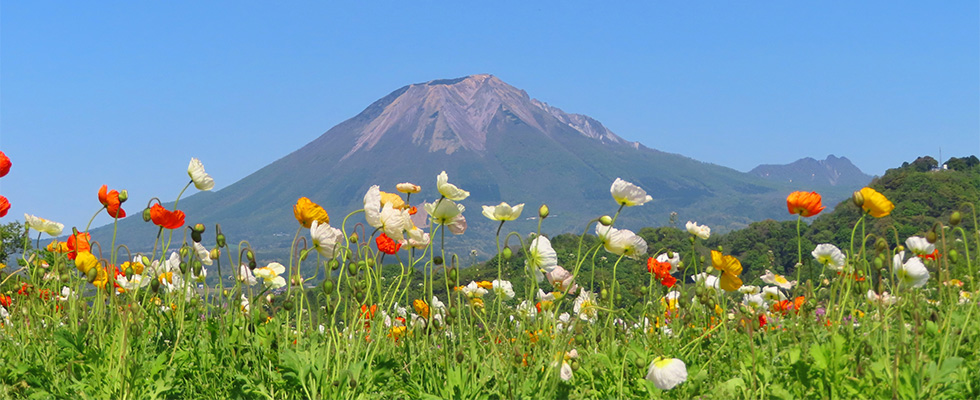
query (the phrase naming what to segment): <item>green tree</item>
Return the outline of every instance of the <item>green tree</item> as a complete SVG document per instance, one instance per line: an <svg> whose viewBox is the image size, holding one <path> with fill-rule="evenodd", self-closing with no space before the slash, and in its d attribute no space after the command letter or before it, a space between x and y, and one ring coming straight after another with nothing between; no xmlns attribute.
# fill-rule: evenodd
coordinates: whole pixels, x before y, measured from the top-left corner
<svg viewBox="0 0 980 400"><path fill-rule="evenodd" d="M13 254L18 253L24 248L24 241L27 240L27 231L22 223L18 222L11 222L6 224L0 225L0 263L6 264L9 256Z"/></svg>

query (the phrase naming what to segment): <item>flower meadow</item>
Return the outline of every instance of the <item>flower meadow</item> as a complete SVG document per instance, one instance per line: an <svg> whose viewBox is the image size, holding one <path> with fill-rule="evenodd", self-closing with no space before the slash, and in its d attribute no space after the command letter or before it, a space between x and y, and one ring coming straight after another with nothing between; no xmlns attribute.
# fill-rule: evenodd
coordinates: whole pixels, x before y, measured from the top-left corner
<svg viewBox="0 0 980 400"><path fill-rule="evenodd" d="M434 187L406 182L389 189L372 186L363 196L363 208L340 214L304 197L291 204L298 226L287 262L267 262L244 241L234 242L218 226L204 227L178 208L186 189L213 190L214 182L198 159L192 159L187 170L190 179L170 209L157 200L135 212L125 190L103 186L92 194L93 209L117 219L138 218L159 228L156 242L135 244L114 235L109 243L96 243L88 231L27 214L24 221L32 236L0 272L0 398L74 398L463 399L557 398L786 399L980 399L980 337L978 279L980 240L973 203L965 205L929 231L908 238L867 235L866 224L895 210L892 200L868 186L853 194L853 206L864 211L850 227L851 242L808 245L798 236L795 275L744 273L741 261L723 248L707 248L711 227L688 221L684 246L657 249L621 223L654 199L643 188L618 178L610 185L610 213L585 222L576 242L559 250L541 230L550 212L547 206L465 204L470 192L453 184L446 171L436 177ZM446 245L467 232L467 217L496 221L497 254L481 266L491 278L470 281L458 255L448 252ZM786 197L788 213L797 216L797 227L824 210L819 193L794 191ZM636 299L623 297L622 269L628 263L645 265L646 281ZM537 232L508 232L507 222L536 216ZM11 171L11 160L0 151L0 177ZM412 202L419 193L439 193L434 202ZM6 215L10 203L0 195L0 218ZM153 249L132 253L128 247Z"/></svg>

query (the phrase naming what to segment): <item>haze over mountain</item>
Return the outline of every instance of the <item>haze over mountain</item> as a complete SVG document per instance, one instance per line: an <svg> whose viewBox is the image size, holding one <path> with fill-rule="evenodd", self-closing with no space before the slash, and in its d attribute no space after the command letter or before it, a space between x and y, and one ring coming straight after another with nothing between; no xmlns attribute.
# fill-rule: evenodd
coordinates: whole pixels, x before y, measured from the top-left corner
<svg viewBox="0 0 980 400"><path fill-rule="evenodd" d="M422 185L423 191L410 199L413 205L438 199L434 178L446 170L452 183L472 193L464 202L469 229L462 237L447 237L447 245L462 252L477 248L482 255L493 253L496 225L481 215L481 205L526 203L523 220L509 223L503 228L525 234L537 229L536 209L546 202L553 213L543 223L544 233L581 232L591 218L615 213L618 207L610 197L609 185L618 177L642 186L655 200L643 206L624 209L616 225L634 229L695 220L722 231L742 227L753 221L768 218L786 219L785 196L790 190L816 190L825 186L822 180L783 182L653 149L617 136L601 123L584 115L567 113L541 101L489 74L407 85L374 102L357 115L337 125L305 146L219 191L198 193L180 201L179 206L187 215L187 224L203 223L209 226L208 238L213 238L213 224L220 223L231 244L245 238L259 251L283 255L298 227L291 210L298 197L308 197L323 206L331 214L331 225L339 226L347 213L362 208L362 197L371 185L378 184L383 191L394 192L395 184L406 181ZM136 247L152 241L157 229L137 217L121 220L119 230L124 242ZM830 205L863 184L839 177L849 174L849 169L837 177L842 196L824 199ZM111 235L111 226L94 231L97 238ZM357 214L348 223L348 228L364 219Z"/></svg>

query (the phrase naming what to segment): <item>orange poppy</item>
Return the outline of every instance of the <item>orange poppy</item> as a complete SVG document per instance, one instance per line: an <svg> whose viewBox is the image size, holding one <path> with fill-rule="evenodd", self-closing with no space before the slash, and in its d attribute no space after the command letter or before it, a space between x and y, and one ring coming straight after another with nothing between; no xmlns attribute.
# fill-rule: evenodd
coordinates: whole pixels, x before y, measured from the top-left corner
<svg viewBox="0 0 980 400"><path fill-rule="evenodd" d="M676 283L676 279L669 273L672 266L669 262L661 262L652 257L649 257L647 262L648 270L650 273L654 274L658 281L663 285L667 287L671 287Z"/></svg>
<svg viewBox="0 0 980 400"><path fill-rule="evenodd" d="M4 217L7 214L10 207L11 206L8 200L5 196L0 195L0 217Z"/></svg>
<svg viewBox="0 0 980 400"><path fill-rule="evenodd" d="M69 237L67 241L67 246L66 246L68 253L67 255L69 259L74 260L79 252L89 252L91 249L90 241L91 237L87 231L82 233L76 233Z"/></svg>
<svg viewBox="0 0 980 400"><path fill-rule="evenodd" d="M168 229L177 229L184 225L185 215L181 210L169 211L159 204L155 204L150 208L151 219L155 225Z"/></svg>
<svg viewBox="0 0 980 400"><path fill-rule="evenodd" d="M401 248L401 244L393 240L383 233L376 238L376 243L379 250L384 253L389 254L395 254Z"/></svg>
<svg viewBox="0 0 980 400"><path fill-rule="evenodd" d="M8 174L12 164L9 158L5 154L4 152L0 151L0 177L6 176Z"/></svg>
<svg viewBox="0 0 980 400"><path fill-rule="evenodd" d="M107 191L107 185L103 185L98 192L98 198L102 205L105 206L110 216L117 218L124 218L126 215L125 211L121 208L121 202L119 198L119 193L117 190Z"/></svg>
<svg viewBox="0 0 980 400"><path fill-rule="evenodd" d="M329 223L329 215L323 208L306 197L300 197L294 207L294 215L297 221L305 228L309 229L314 221L324 224Z"/></svg>
<svg viewBox="0 0 980 400"><path fill-rule="evenodd" d="M804 217L809 217L820 213L824 208L821 203L821 196L815 192L810 192L794 191L787 198L787 206L790 214L798 214Z"/></svg>

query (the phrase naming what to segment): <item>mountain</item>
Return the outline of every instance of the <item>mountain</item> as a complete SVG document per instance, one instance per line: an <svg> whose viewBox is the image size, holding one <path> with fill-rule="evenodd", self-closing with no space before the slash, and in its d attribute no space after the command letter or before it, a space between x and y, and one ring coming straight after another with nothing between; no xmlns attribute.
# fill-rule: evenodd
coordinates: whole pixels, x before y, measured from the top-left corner
<svg viewBox="0 0 980 400"><path fill-rule="evenodd" d="M527 203L522 220L507 223L504 232L515 231L524 235L537 229L536 209L547 202L552 214L541 226L544 233L581 232L591 218L615 213L618 207L609 194L609 185L619 177L643 187L655 200L648 205L624 209L616 225L633 229L694 220L721 231L735 229L764 218L787 218L784 200L789 190L797 190L791 184L653 149L617 136L600 122L583 115L567 113L541 101L489 74L446 80L437 80L405 86L372 103L357 115L337 125L303 147L219 191L198 193L180 201L180 207L187 215L187 223L221 224L231 244L247 238L256 250L279 259L286 251L298 227L291 210L298 197L308 197L323 206L331 214L331 225L339 226L347 213L362 208L362 197L371 185L378 184L383 191L394 192L395 184L408 181L422 186L422 192L411 197L412 205L438 200L434 177L446 170L452 183L472 193L464 202L469 227L466 235L446 237L446 245L463 255L474 249L484 256L496 252L493 237L497 224L481 216L481 205ZM137 218L126 218L119 223L120 237L133 248L152 241L157 229ZM92 232L99 239L111 234L111 227ZM362 215L354 215L347 228L364 220ZM847 193L861 186L841 182Z"/></svg>
<svg viewBox="0 0 980 400"><path fill-rule="evenodd" d="M872 176L866 174L854 165L845 157L837 157L829 154L825 160L817 160L807 157L788 164L780 165L766 164L760 165L748 172L768 180L787 183L804 183L823 188L830 187L857 186L864 185L871 181Z"/></svg>

